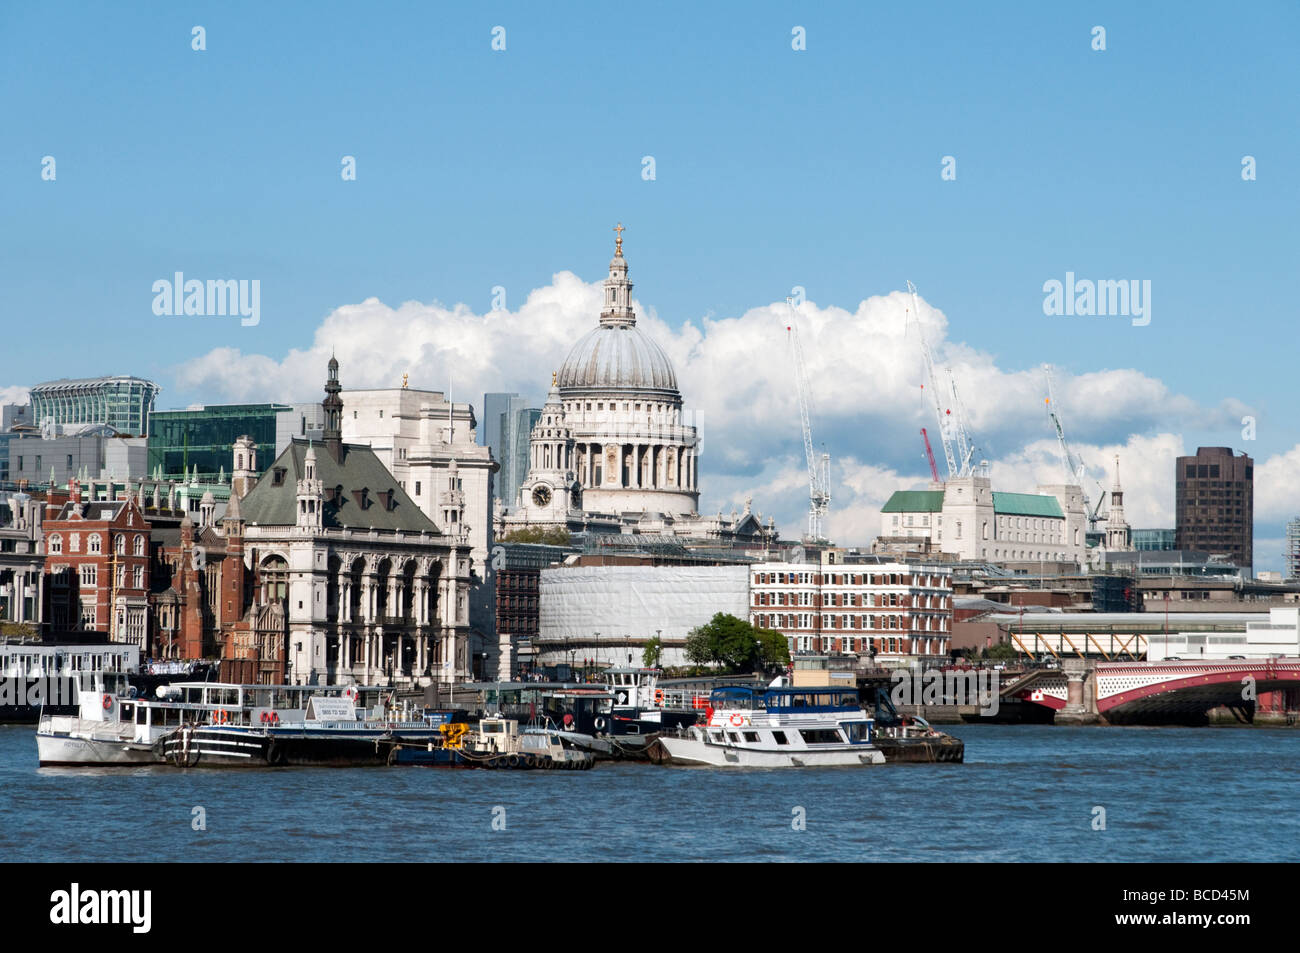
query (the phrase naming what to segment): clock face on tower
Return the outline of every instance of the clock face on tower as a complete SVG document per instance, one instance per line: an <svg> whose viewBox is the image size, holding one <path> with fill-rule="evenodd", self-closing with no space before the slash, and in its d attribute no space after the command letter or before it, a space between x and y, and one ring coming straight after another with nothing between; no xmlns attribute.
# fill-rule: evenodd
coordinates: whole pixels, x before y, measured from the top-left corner
<svg viewBox="0 0 1300 953"><path fill-rule="evenodd" d="M543 483L536 486L532 493L532 499L535 505L539 507L545 507L549 505L552 495L550 487Z"/></svg>

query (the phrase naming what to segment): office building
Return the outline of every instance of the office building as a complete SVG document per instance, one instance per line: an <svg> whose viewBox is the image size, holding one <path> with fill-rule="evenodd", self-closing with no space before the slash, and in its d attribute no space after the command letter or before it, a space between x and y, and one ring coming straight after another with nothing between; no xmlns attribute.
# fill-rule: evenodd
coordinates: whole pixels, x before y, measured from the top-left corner
<svg viewBox="0 0 1300 953"><path fill-rule="evenodd" d="M1178 457L1176 463L1176 549L1208 552L1215 556L1223 556L1249 574L1253 561L1253 459L1243 453L1236 457L1228 447L1199 447L1195 456Z"/></svg>

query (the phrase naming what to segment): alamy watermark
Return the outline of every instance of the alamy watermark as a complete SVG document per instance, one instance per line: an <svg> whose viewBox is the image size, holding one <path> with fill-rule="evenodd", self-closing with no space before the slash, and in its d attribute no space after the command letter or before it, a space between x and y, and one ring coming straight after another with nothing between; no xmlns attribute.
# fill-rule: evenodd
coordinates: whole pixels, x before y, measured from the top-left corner
<svg viewBox="0 0 1300 953"><path fill-rule="evenodd" d="M978 707L981 717L991 717L997 714L1000 706L1000 672L995 669L929 669L922 673L896 669L891 675L890 699L895 706L934 706L945 705Z"/></svg>
<svg viewBox="0 0 1300 953"><path fill-rule="evenodd" d="M185 280L182 272L175 272L173 280L157 279L151 287L155 296L152 304L153 314L160 316L242 316L241 325L248 327L260 324L260 279L209 279L205 282L198 279Z"/></svg>
<svg viewBox="0 0 1300 953"><path fill-rule="evenodd" d="M0 678L0 707L29 707L38 708L44 705L66 707L77 707L79 700L79 681L74 677L18 678Z"/></svg>
<svg viewBox="0 0 1300 953"><path fill-rule="evenodd" d="M1067 272L1064 282L1051 278L1043 284L1042 289L1046 296L1043 303L1043 314L1050 316L1132 316L1132 326L1147 326L1151 320L1151 280L1102 280L1076 279L1074 272Z"/></svg>

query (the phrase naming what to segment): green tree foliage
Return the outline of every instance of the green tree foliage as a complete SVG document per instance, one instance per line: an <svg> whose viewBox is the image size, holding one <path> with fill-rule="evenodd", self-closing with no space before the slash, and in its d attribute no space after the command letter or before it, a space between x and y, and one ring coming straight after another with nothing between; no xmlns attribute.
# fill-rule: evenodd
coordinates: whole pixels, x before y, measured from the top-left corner
<svg viewBox="0 0 1300 953"><path fill-rule="evenodd" d="M770 670L789 663L788 647L784 637L778 632L756 628L746 621L726 613L718 613L706 624L693 629L687 636L685 650L688 660L699 665L712 665L729 672L753 671L757 669Z"/></svg>
<svg viewBox="0 0 1300 953"><path fill-rule="evenodd" d="M662 654L662 640L657 636L648 641L644 647L642 663L645 668L656 668L659 666Z"/></svg>
<svg viewBox="0 0 1300 953"><path fill-rule="evenodd" d="M531 543L563 546L570 544L570 534L566 529L559 527L544 528L545 527L525 527L512 531L501 538L500 542Z"/></svg>
<svg viewBox="0 0 1300 953"><path fill-rule="evenodd" d="M1000 642L989 647L984 651L983 656L985 659L996 660L1012 660L1017 658L1019 653L1011 643L1007 642Z"/></svg>

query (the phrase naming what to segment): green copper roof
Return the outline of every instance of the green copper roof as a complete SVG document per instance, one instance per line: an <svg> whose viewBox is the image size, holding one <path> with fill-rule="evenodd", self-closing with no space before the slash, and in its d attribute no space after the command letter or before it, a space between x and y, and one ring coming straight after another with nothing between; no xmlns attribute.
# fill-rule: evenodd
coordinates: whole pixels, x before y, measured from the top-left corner
<svg viewBox="0 0 1300 953"><path fill-rule="evenodd" d="M325 528L335 527L439 533L438 529L401 488L392 474L369 446L344 444L342 462L336 462L325 445L315 444L317 478L322 482L326 499L322 519ZM307 440L296 438L273 463L239 505L241 518L250 524L288 526L296 525L297 483L304 475L304 461L309 445ZM383 493L392 491L394 504L391 510L384 506ZM365 489L368 503L364 508L358 500L356 491ZM342 489L338 502L331 499L331 490ZM282 482L276 483L277 470L283 470Z"/></svg>
<svg viewBox="0 0 1300 953"><path fill-rule="evenodd" d="M994 491L993 495L995 513L999 514L1038 517L1063 518L1064 515L1056 498L1052 496L1033 494L998 492Z"/></svg>
<svg viewBox="0 0 1300 953"><path fill-rule="evenodd" d="M926 491L896 491L882 508L882 513L907 512L942 512L944 490L928 490Z"/></svg>

